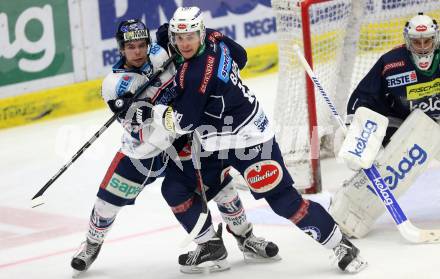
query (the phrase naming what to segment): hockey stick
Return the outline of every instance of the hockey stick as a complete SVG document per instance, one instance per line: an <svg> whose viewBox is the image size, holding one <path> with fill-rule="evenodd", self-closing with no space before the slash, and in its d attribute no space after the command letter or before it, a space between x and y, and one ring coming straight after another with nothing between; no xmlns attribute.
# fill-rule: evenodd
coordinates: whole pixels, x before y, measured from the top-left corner
<svg viewBox="0 0 440 279"><path fill-rule="evenodd" d="M376 193L380 198L383 204L393 219L401 235L410 242L415 243L440 243L440 230L429 230L417 228L410 222L398 203L388 186L384 181L374 164L371 167L363 170L363 171L371 182ZM294 51L300 62L303 67L304 68L325 101L332 113L345 133L346 131L346 127L336 109L329 96L324 89L306 60L302 54L298 45L294 45Z"/></svg>
<svg viewBox="0 0 440 279"><path fill-rule="evenodd" d="M182 242L180 246L185 247L191 242L195 239L200 232L208 217L209 213L207 202L207 199L203 182L201 171L200 152L199 152L201 144L197 136L194 131L193 135L193 139L191 143L191 156L194 168L195 168L197 181L197 185L200 190L202 206L202 210L196 223L192 230L186 237Z"/></svg>
<svg viewBox="0 0 440 279"><path fill-rule="evenodd" d="M81 156L86 149L89 148L92 143L107 130L107 129L117 118L119 114L114 114L75 154L44 186L34 195L31 201L32 208L44 204L43 194L56 180L60 176L64 173L77 158ZM135 101L138 96L156 81L154 80L161 75L173 61L176 55L172 55L169 59L165 61L161 67L150 77L149 81L144 84L137 89L134 93L132 100Z"/></svg>

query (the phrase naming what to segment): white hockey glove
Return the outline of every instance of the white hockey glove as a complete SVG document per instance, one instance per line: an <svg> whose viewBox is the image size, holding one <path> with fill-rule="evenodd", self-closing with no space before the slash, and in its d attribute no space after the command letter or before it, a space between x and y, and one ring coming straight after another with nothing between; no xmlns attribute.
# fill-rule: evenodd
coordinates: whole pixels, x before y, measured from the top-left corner
<svg viewBox="0 0 440 279"><path fill-rule="evenodd" d="M388 118L369 109L364 107L359 107L356 112L348 130L345 139L339 152L338 156L343 159L349 168L353 169L370 168L372 165L381 147L383 139L385 135L388 124Z"/></svg>
<svg viewBox="0 0 440 279"><path fill-rule="evenodd" d="M336 130L333 141L333 149L335 157L337 156L342 147L343 143L345 139L345 133L343 128L342 127L338 127ZM347 128L349 127L348 125Z"/></svg>

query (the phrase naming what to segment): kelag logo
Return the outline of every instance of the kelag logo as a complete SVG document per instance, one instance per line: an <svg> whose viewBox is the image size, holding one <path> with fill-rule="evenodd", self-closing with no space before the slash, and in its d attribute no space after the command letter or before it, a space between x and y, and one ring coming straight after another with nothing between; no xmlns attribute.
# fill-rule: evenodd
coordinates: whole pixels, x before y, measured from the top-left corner
<svg viewBox="0 0 440 279"><path fill-rule="evenodd" d="M99 0L99 10L101 26L101 37L103 40L113 38L115 30L116 23L122 19L133 18L138 18L146 20L147 26L152 30L157 29L164 20L168 21L172 16L178 6L175 0L126 0L127 6L125 14L117 16L116 0ZM203 12L210 12L213 18L227 16L229 12L235 14L244 14L253 10L256 6L260 4L271 8L270 0L211 0L209 1L201 1L198 5ZM194 6L194 0L182 0L182 6ZM163 19L159 16L163 13L167 18Z"/></svg>
<svg viewBox="0 0 440 279"><path fill-rule="evenodd" d="M392 166L390 165L386 166L386 169L389 174L383 178L384 182L388 185L390 190L393 191L398 187L400 181L404 180L407 174L409 174L415 166L424 164L427 160L428 156L427 152L421 147L417 144L414 144L409 150L407 154L402 158L396 166ZM376 193L371 185L367 185L367 188L374 194Z"/></svg>
<svg viewBox="0 0 440 279"><path fill-rule="evenodd" d="M0 62L2 69L2 77L0 80L0 86L71 72L73 69L72 62L69 19L67 1L47 0L26 0L22 1L14 1L13 5L8 1L0 1Z"/></svg>

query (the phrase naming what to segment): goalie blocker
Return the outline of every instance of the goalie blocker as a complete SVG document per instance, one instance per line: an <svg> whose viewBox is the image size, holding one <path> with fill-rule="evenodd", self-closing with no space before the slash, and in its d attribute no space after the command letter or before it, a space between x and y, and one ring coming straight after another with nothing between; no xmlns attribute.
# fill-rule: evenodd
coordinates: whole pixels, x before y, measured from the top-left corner
<svg viewBox="0 0 440 279"><path fill-rule="evenodd" d="M359 107L356 111L352 122L351 123L344 141L340 150L338 156L343 159L350 168L357 170L362 168L365 169L370 168L375 161L385 135L388 124L388 118L365 107Z"/></svg>
<svg viewBox="0 0 440 279"><path fill-rule="evenodd" d="M413 182L428 166L430 161L434 158L440 158L440 126L426 115L420 110L416 108L403 123L391 138L390 142L386 147L375 163L385 182L396 197L400 196L411 186ZM330 208L330 212L344 233L352 237L360 238L366 235L371 229L377 219L385 210L380 200L376 197L370 181L362 171L359 171L339 189L335 195Z"/></svg>

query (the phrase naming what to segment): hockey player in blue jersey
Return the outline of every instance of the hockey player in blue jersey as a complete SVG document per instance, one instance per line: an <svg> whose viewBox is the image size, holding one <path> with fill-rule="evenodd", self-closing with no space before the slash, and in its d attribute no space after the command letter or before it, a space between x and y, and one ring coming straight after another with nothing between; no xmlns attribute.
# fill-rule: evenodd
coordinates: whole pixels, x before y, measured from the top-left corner
<svg viewBox="0 0 440 279"><path fill-rule="evenodd" d="M357 86L349 99L347 107L347 122L350 126L348 133L356 137L343 137L339 133L335 138L336 146L342 145L342 150L347 150L352 146L356 145L365 125L361 125L364 119L375 117L384 119L384 123L376 122L374 130L382 129L386 132L376 138L373 132L363 148L373 152L362 152L362 156L345 153L344 159L351 169L360 169L358 161L362 159L367 166L377 161L379 171L396 197L404 193L424 170L432 158L440 159L437 134L439 129L440 113L440 38L438 23L427 15L420 13L409 20L402 29L405 44L398 46L382 55ZM358 171L336 194L330 208L331 213L347 234L359 238L365 236L371 229L384 210L362 173ZM381 145L385 146L384 152L379 152Z"/></svg>
<svg viewBox="0 0 440 279"><path fill-rule="evenodd" d="M156 105L151 113L156 123L173 132L181 134L192 133L200 140L202 147L201 165L202 171L211 165L206 161L215 159L220 160L223 168L233 167L241 173L247 182L253 196L258 199L263 198L267 201L275 213L286 218L325 247L333 250L339 269L348 272L358 272L366 266L366 262L359 256L359 250L343 236L338 226L322 206L312 201L303 199L299 192L293 187L294 183L286 168L269 121L255 97L241 80L237 64L231 57L229 47L223 43L205 43L205 27L200 9L195 7L177 9L169 24L169 40L182 59L182 63L177 72L174 82L175 99L171 105ZM209 257L213 260L224 257L223 253L216 253L218 239L214 235L211 239L199 245L196 250L179 256L180 265L193 265L199 263L201 258ZM175 189L163 190L164 197L170 203L182 196L187 189ZM180 215L185 215L184 210Z"/></svg>
<svg viewBox="0 0 440 279"><path fill-rule="evenodd" d="M134 204L137 197L146 185L150 184L166 170L166 158L162 151L168 149L167 156L177 155L177 150L171 145L182 146L181 141L174 143L174 134L150 123L144 122L142 115L144 107L135 105L128 108L133 92L144 83L148 81L149 77L169 58L167 52L157 44L151 42L149 31L140 20L127 20L120 23L116 34L116 38L121 54L121 59L114 66L111 73L106 76L102 85L102 97L114 113L119 113L118 120L124 128L121 150L116 154L99 188L96 201L91 212L89 226L86 239L74 256L71 263L75 276L87 270L97 257L106 236L113 224L118 213L123 206ZM217 167L212 172L208 170L209 182L212 186L208 193L210 198L214 199L220 209L230 208L232 201L236 206L229 210L223 210L221 215L238 241L245 238L251 245L257 243L261 246L274 249L276 255L279 248L273 243L260 238L256 238L252 233L252 224L248 222L237 191L230 184L232 178L226 174L221 175ZM171 87L175 70L174 66L169 66L159 77L154 84L141 93L140 99L148 99L155 103L167 104L173 99ZM191 161L187 162L182 161L184 168L175 182L170 177L167 183L187 183L188 188L193 183L192 178L195 171ZM184 158L185 149L178 154ZM246 238L241 237L241 233L248 234ZM193 222L190 217L186 222ZM194 216L195 221L199 216Z"/></svg>

